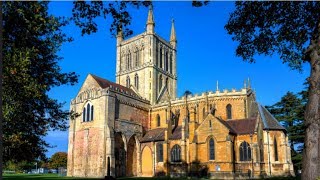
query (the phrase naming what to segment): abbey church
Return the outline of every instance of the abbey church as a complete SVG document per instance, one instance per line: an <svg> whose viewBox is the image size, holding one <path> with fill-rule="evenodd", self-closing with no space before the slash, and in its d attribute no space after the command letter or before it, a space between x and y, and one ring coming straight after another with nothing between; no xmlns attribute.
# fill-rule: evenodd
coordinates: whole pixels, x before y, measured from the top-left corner
<svg viewBox="0 0 320 180"><path fill-rule="evenodd" d="M89 74L75 98L71 100L70 110L79 114L77 118L70 119L67 175L77 177L104 177L109 175L114 177L135 176L172 176L202 176L221 179L261 177L294 175L287 133L285 128L269 113L265 107L256 102L255 93L251 88L248 81L241 90L222 91L218 90L192 95L187 93L181 98L176 97L177 86L177 74L176 70L177 56L177 41L175 28L173 20L169 42L155 33L155 24L152 6L148 13L145 32L125 40L121 31L117 34L116 83L97 76Z"/></svg>

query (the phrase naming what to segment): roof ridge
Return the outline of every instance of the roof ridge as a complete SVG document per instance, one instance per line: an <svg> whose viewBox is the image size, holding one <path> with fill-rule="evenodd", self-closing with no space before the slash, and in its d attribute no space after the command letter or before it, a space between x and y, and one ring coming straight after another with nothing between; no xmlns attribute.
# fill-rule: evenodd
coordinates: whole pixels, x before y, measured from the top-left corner
<svg viewBox="0 0 320 180"><path fill-rule="evenodd" d="M266 112L266 113L270 115L272 120L278 124L280 126L285 129L275 117L263 106L261 106Z"/></svg>
<svg viewBox="0 0 320 180"><path fill-rule="evenodd" d="M117 87L125 91L128 91L139 97L133 90L129 88L115 82L113 82L109 80L98 76L90 73L88 74L91 75L96 81L100 86L100 87L104 89L105 88L110 87L110 85L113 86L119 86ZM107 83L106 85L102 83L106 82Z"/></svg>

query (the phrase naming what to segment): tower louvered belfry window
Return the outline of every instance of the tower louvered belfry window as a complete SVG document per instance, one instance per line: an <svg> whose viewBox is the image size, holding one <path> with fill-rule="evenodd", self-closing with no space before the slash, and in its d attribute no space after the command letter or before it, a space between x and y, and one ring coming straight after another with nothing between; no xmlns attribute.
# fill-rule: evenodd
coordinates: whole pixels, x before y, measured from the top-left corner
<svg viewBox="0 0 320 180"><path fill-rule="evenodd" d="M159 61L160 59L159 63L159 67L162 68L163 68L163 51L161 46L160 51L160 56Z"/></svg>

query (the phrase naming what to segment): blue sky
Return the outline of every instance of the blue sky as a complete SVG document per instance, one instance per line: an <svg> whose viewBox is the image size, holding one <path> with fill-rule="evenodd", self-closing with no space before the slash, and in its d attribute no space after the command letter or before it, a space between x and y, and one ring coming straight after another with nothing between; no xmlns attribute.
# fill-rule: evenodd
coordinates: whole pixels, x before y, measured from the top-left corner
<svg viewBox="0 0 320 180"><path fill-rule="evenodd" d="M271 105L277 102L287 91L298 92L304 88L303 83L309 74L309 66L305 65L302 73L289 69L287 65L282 63L276 54L272 57L258 56L256 64L250 64L235 56L235 50L238 43L233 41L224 28L230 14L234 9L234 2L210 2L209 6L198 8L191 7L191 2L176 2L165 1L154 3L155 32L169 41L170 36L171 18L175 18L175 26L178 42L177 61L178 83L178 96L182 96L183 92L186 90L199 94L206 91L215 91L216 87L216 82L219 81L219 89L239 89L243 87L244 81L249 77L251 82L251 86L255 91L258 102L264 105ZM48 94L62 102L66 102L64 109L69 109L69 103L71 99L75 97L83 82L88 72L115 82L116 45L116 41L109 32L110 19L97 18L99 32L89 35L81 36L80 29L72 24L64 28L65 33L74 38L73 42L64 44L58 54L64 58L60 63L63 71L66 72L75 71L79 76L79 83L74 86L62 86L51 90ZM68 140L68 132L53 131L49 133L46 139L50 144L57 147L51 148L47 154L48 158L57 151L63 151L67 152ZM147 16L148 8L131 9L132 21L130 28L134 31L134 35L144 32ZM49 12L58 16L62 16L71 17L72 2L51 2L49 8Z"/></svg>

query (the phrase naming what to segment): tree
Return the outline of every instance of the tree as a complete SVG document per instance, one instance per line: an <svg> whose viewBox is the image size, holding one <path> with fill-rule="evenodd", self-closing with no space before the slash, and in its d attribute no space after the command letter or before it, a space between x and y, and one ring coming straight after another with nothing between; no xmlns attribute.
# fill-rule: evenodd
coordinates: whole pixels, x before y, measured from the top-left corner
<svg viewBox="0 0 320 180"><path fill-rule="evenodd" d="M4 162L11 161L15 163L24 161L31 162L40 157L44 160L46 149L50 146L43 138L49 130L66 130L67 126L66 120L69 118L69 111L62 110L63 104L54 99L50 98L47 93L51 88L62 85L72 85L77 83L77 76L74 72L68 73L63 73L57 62L62 59L57 54L62 44L71 40L62 32L61 28L68 23L65 19L48 14L48 2L27 2L7 1L2 3L3 19L3 72L2 77L3 85L2 89L3 95L3 104L2 108L4 117L3 126Z"/></svg>
<svg viewBox="0 0 320 180"><path fill-rule="evenodd" d="M229 34L232 35L232 40L240 42L236 50L236 55L242 57L244 61L255 62L255 55L271 55L275 53L279 54L282 61L288 64L290 68L301 70L301 66L303 62L310 63L311 73L308 79L309 86L308 101L305 112L305 125L306 129L304 143L302 179L315 179L320 176L320 123L319 110L320 70L320 3L312 1L304 2L298 2L294 1L286 2L235 2L235 11L231 15L225 27Z"/></svg>
<svg viewBox="0 0 320 180"><path fill-rule="evenodd" d="M301 168L301 160L302 148L301 144L303 144L304 140L304 116L305 102L302 95L302 98L299 94L295 94L291 92L287 92L281 99L280 101L271 106L266 107L275 117L277 119L285 126L287 130L290 143L292 159L296 170Z"/></svg>
<svg viewBox="0 0 320 180"><path fill-rule="evenodd" d="M60 167L65 167L66 169L67 165L67 153L63 152L58 152L54 154L53 154L49 161L49 168L52 169L58 169Z"/></svg>
<svg viewBox="0 0 320 180"><path fill-rule="evenodd" d="M110 28L110 32L115 38L118 32L121 28L125 37L126 37L132 34L134 32L128 28L124 28L121 26L127 27L131 22L131 17L128 11L128 7L138 8L142 6L148 7L147 6L151 5L151 1L114 1L110 2L102 1L73 1L74 6L72 12L74 22L82 31L82 35L94 33L98 30L98 26L95 20L98 17L103 16L105 20L109 14L112 21Z"/></svg>

